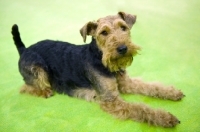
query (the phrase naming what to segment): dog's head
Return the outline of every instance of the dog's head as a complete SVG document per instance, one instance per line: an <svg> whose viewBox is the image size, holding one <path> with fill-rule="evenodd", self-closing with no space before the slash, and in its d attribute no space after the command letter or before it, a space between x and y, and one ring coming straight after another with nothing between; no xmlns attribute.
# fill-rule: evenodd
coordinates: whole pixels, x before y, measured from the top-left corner
<svg viewBox="0 0 200 132"><path fill-rule="evenodd" d="M84 25L81 29L80 32L83 38L84 42L86 41L86 36L89 35L93 36L93 38L95 38L98 48L101 50L103 54L102 58L102 62L104 66L109 68L111 72L118 71L125 69L127 66L131 65L133 58L133 56L137 54L137 52L140 48L140 47L132 43L130 35L130 30L135 22L136 20L136 16L122 12L119 12L117 15L104 17L99 19L95 22L89 22Z"/></svg>

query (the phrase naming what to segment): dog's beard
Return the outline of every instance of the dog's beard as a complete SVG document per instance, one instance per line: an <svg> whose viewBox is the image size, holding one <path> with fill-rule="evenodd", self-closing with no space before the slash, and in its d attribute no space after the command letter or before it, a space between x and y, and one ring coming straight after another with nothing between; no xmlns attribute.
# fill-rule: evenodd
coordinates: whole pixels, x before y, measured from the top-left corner
<svg viewBox="0 0 200 132"><path fill-rule="evenodd" d="M133 60L133 57L131 56L127 57L123 57L116 59L104 59L104 58L102 59L104 66L108 68L111 72L116 72L122 70L123 70L127 67L130 66Z"/></svg>
<svg viewBox="0 0 200 132"><path fill-rule="evenodd" d="M116 52L116 53L109 51L105 51L105 49L102 57L102 62L104 66L108 68L111 72L117 72L123 70L127 69L125 68L131 65L133 60L133 56L137 55L138 54L137 50L140 50L140 47L134 45L133 47L129 48L129 50L125 55L121 55Z"/></svg>

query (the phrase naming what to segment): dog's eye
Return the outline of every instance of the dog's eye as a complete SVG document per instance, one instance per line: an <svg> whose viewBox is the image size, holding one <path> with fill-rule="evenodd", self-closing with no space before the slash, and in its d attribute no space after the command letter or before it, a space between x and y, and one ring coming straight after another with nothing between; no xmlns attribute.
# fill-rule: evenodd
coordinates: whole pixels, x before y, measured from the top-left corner
<svg viewBox="0 0 200 132"><path fill-rule="evenodd" d="M107 36L108 35L107 30L106 32L105 30L101 32L102 35Z"/></svg>
<svg viewBox="0 0 200 132"><path fill-rule="evenodd" d="M126 31L127 28L125 26L121 26L122 31Z"/></svg>

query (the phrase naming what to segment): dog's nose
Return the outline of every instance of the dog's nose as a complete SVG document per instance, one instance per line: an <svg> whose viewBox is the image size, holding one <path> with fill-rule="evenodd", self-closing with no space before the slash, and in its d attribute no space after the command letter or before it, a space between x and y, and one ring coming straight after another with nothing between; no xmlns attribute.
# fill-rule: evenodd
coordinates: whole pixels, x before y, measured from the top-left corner
<svg viewBox="0 0 200 132"><path fill-rule="evenodd" d="M127 46L123 45L121 47L120 45L117 49L118 53L121 54L125 54L127 51Z"/></svg>

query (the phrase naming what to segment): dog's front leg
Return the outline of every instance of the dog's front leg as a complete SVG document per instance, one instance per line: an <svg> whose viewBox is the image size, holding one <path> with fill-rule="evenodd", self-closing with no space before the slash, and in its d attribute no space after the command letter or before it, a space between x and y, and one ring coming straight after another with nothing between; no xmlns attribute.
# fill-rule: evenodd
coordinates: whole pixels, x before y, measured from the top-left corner
<svg viewBox="0 0 200 132"><path fill-rule="evenodd" d="M168 112L162 110L158 110L151 108L148 106L144 104L134 103L128 103L123 100L119 97L117 97L111 101L109 99L108 101L106 100L100 102L100 105L103 110L113 115L118 118L123 119L129 119L140 122L145 122L151 125L166 127L173 127L180 123L180 121L173 115Z"/></svg>
<svg viewBox="0 0 200 132"><path fill-rule="evenodd" d="M125 71L117 74L117 78L119 86L118 87L120 92L124 93L128 93L139 94L145 95L153 97L158 97L158 98L174 100L174 101L182 99L184 97L184 93L183 95L182 91L176 89L172 86L165 86L159 83L146 83L141 80L142 79L131 78L127 75Z"/></svg>
<svg viewBox="0 0 200 132"><path fill-rule="evenodd" d="M118 88L118 86L116 78L111 77L106 77L99 75L95 78L95 86L100 98L99 103L101 108L105 111L121 119L129 119L141 122L146 122L153 125L165 127L172 127L176 125L181 122L176 118L176 117L169 113L162 110L157 110L153 109L148 106L143 104L131 103L126 102L119 97Z"/></svg>

